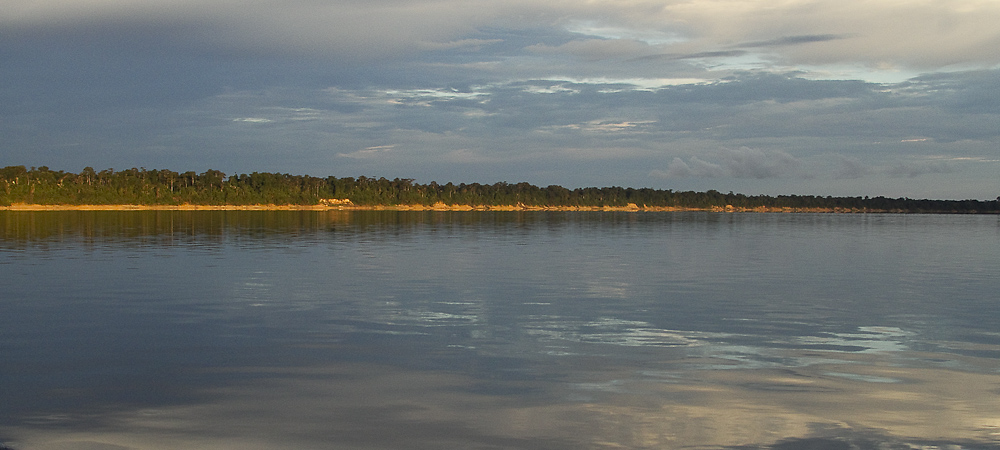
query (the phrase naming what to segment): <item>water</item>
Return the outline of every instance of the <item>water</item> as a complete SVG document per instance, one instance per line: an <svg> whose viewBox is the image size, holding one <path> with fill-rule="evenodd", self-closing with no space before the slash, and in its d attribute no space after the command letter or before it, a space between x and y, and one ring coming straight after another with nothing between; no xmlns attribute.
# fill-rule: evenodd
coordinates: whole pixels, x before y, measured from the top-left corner
<svg viewBox="0 0 1000 450"><path fill-rule="evenodd" d="M14 449L411 449L800 448L815 449L1000 448L1000 221L996 216L551 212L0 212L0 441Z"/></svg>

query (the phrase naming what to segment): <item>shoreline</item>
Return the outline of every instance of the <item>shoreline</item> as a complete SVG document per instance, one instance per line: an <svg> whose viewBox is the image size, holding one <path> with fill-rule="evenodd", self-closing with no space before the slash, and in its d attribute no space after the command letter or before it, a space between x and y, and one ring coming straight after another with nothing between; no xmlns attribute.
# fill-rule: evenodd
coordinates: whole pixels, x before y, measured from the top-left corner
<svg viewBox="0 0 1000 450"><path fill-rule="evenodd" d="M529 206L521 204L515 205L471 205L455 204L449 205L441 203L430 205L417 204L407 205L354 205L348 201L326 202L314 205L199 205L193 204L171 205L148 205L126 204L102 205L38 204L14 204L7 206L0 206L0 211L542 211L645 212L677 212L690 211L723 212L788 213L904 213L908 211L874 210L851 208L812 208L766 207L745 208L728 205L724 207L716 206L704 208L647 206L631 204L624 206Z"/></svg>

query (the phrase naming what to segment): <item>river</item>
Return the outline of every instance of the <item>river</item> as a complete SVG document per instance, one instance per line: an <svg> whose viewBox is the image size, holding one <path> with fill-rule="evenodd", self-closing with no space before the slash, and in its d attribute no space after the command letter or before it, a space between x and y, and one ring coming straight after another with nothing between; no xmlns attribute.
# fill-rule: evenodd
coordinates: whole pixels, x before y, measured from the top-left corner
<svg viewBox="0 0 1000 450"><path fill-rule="evenodd" d="M13 450L232 449L601 449L624 448L775 449L1000 448L1000 218L994 215L788 214L684 212L140 211L0 211L0 441Z"/></svg>

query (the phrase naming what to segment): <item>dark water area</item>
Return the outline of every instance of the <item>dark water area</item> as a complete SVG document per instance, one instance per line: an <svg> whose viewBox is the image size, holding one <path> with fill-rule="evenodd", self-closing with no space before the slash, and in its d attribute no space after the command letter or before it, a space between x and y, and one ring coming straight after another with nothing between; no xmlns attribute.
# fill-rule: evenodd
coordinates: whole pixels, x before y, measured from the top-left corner
<svg viewBox="0 0 1000 450"><path fill-rule="evenodd" d="M12 449L383 449L390 448L575 449L636 448L771 449L1000 448L1000 220L997 216L587 212L205 211L0 211L0 442Z"/></svg>

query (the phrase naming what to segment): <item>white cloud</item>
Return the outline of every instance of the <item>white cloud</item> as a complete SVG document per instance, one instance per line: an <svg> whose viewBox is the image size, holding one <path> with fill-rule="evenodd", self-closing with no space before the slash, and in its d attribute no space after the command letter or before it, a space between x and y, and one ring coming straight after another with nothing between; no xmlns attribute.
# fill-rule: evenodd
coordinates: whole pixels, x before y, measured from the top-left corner
<svg viewBox="0 0 1000 450"><path fill-rule="evenodd" d="M616 26L604 24L597 20L575 20L568 23L565 27L568 31L585 35L600 37L602 41L615 40L624 40L653 45L671 44L686 41L684 37L677 32L648 28L633 28L625 26Z"/></svg>
<svg viewBox="0 0 1000 450"><path fill-rule="evenodd" d="M583 123L565 125L548 127L541 127L540 130L557 129L564 129L580 131L591 133L610 133L633 132L639 131L643 127L655 123L655 121L624 121L602 120L594 120Z"/></svg>
<svg viewBox="0 0 1000 450"><path fill-rule="evenodd" d="M346 153L338 153L338 156L355 159L362 159L375 157L383 153L391 152L397 145L381 145L379 146L373 146L352 152Z"/></svg>
<svg viewBox="0 0 1000 450"><path fill-rule="evenodd" d="M475 99L490 95L486 92L480 91L465 92L454 89L417 89L395 90L386 90L383 94L389 98L391 103L408 103L424 105L429 105L431 101L465 99Z"/></svg>

